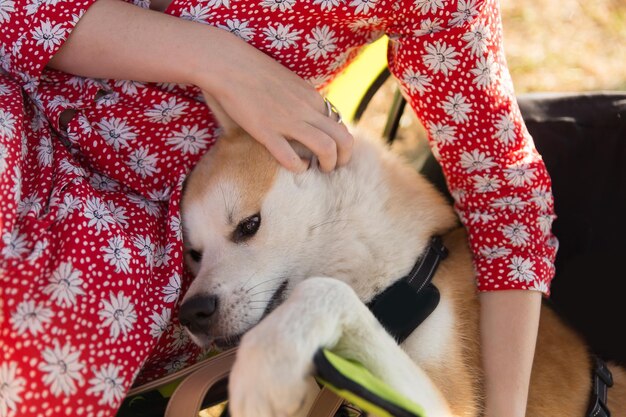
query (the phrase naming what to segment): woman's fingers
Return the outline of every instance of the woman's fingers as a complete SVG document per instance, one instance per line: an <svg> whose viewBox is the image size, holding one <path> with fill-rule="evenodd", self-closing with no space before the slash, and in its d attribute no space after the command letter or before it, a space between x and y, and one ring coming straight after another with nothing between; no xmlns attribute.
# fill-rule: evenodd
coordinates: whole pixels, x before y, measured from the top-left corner
<svg viewBox="0 0 626 417"><path fill-rule="evenodd" d="M337 152L336 165L341 166L345 165L350 160L354 139L352 135L343 123L339 123L331 117L324 116L315 118L310 124L324 133L335 142Z"/></svg>
<svg viewBox="0 0 626 417"><path fill-rule="evenodd" d="M277 135L264 140L257 139L262 144L263 144L270 153L282 166L291 171L297 173L305 171L308 167L308 161L303 160L295 151L284 137Z"/></svg>

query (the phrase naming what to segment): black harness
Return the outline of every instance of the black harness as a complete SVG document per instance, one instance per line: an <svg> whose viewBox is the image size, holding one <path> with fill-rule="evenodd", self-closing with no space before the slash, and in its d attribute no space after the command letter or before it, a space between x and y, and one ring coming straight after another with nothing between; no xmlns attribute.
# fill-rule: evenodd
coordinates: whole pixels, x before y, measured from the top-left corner
<svg viewBox="0 0 626 417"><path fill-rule="evenodd" d="M436 308L440 299L440 294L437 288L431 282L441 261L446 258L448 252L439 235L431 238L429 246L413 267L407 276L400 279L372 299L367 305L374 315L388 332L400 343L404 341Z"/></svg>
<svg viewBox="0 0 626 417"><path fill-rule="evenodd" d="M613 380L612 375L605 362L598 357L594 357L594 365L592 371L592 378L593 384L591 396L587 412L587 417L610 417L611 415L610 411L607 405L607 392L609 387L613 386Z"/></svg>
<svg viewBox="0 0 626 417"><path fill-rule="evenodd" d="M424 254L420 257L407 276L400 279L372 299L367 305L374 315L387 331L391 335L401 344L436 308L440 300L440 294L437 288L431 282L441 261L447 257L448 252L439 236L434 236L431 240ZM605 362L594 356L593 377L593 386L586 417L612 417L607 405L607 391L613 384L612 375Z"/></svg>

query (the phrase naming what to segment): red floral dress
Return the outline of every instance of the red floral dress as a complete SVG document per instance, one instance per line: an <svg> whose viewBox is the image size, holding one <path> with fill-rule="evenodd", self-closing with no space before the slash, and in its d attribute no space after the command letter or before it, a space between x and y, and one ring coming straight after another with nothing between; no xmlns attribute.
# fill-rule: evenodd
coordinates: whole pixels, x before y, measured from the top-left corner
<svg viewBox="0 0 626 417"><path fill-rule="evenodd" d="M196 360L201 352L191 344L176 318L176 304L190 279L183 269L179 200L184 176L215 140L216 125L194 86L88 79L44 68L94 0L0 0L0 213L0 417L31 415L113 416L129 387L178 369ZM432 150L443 167L461 219L469 230L481 291L517 288L548 292L556 246L549 230L554 217L549 176L522 122L503 55L499 11L495 0L175 0L166 13L231 31L322 88L355 57L361 47L386 34L390 37L389 66L430 134ZM66 128L59 126L59 115L70 108L77 111ZM148 7L148 1L136 1L138 6Z"/></svg>

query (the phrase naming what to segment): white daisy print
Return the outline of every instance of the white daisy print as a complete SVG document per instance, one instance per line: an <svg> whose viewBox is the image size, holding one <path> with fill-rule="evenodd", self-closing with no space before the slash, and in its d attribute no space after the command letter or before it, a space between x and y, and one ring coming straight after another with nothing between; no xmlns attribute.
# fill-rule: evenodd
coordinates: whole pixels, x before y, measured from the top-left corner
<svg viewBox="0 0 626 417"><path fill-rule="evenodd" d="M22 401L21 394L24 389L26 382L24 378L18 376L17 362L0 363L0 417L12 417L16 416L17 408L17 404Z"/></svg>
<svg viewBox="0 0 626 417"><path fill-rule="evenodd" d="M349 5L353 7L355 7L354 13L357 14L363 13L367 13L376 6L378 0L352 0L350 4Z"/></svg>
<svg viewBox="0 0 626 417"><path fill-rule="evenodd" d="M463 48L470 49L472 54L479 56L487 51L487 42L491 35L488 27L481 23L479 23L468 32L464 34L462 38L468 44Z"/></svg>
<svg viewBox="0 0 626 417"><path fill-rule="evenodd" d="M180 349L184 347L190 343L190 339L185 329L182 325L178 324L174 328L171 335L173 340L172 345L171 345L173 349Z"/></svg>
<svg viewBox="0 0 626 417"><path fill-rule="evenodd" d="M40 166L44 167L51 166L53 159L53 148L51 138L44 135L41 138L39 144L37 148L38 154L38 162Z"/></svg>
<svg viewBox="0 0 626 417"><path fill-rule="evenodd" d="M11 188L11 192L14 196L16 202L19 202L21 199L22 172L19 166L15 166L14 169L13 173L12 178L11 178L14 183L13 187Z"/></svg>
<svg viewBox="0 0 626 417"><path fill-rule="evenodd" d="M94 377L89 380L90 387L85 391L89 394L99 395L100 397L98 404L103 405L107 405L110 407L117 407L121 401L125 396L124 379L121 373L122 367L112 364L102 365L98 370L94 369Z"/></svg>
<svg viewBox="0 0 626 417"><path fill-rule="evenodd" d="M548 284L544 281L536 280L534 280L533 284L528 288L531 290L539 291L544 294L548 294L549 292L549 288Z"/></svg>
<svg viewBox="0 0 626 417"><path fill-rule="evenodd" d="M537 220L537 225L544 235L548 235L551 231L552 225L555 218L555 215L545 214L540 216L539 216Z"/></svg>
<svg viewBox="0 0 626 417"><path fill-rule="evenodd" d="M136 149L129 155L129 159L126 163L130 168L143 178L154 175L160 171L156 166L158 160L157 157L148 153L148 148L141 147Z"/></svg>
<svg viewBox="0 0 626 417"><path fill-rule="evenodd" d="M117 191L119 187L119 183L116 181L108 177L95 172L91 176L89 180L90 185L96 189L100 191L104 191L109 192Z"/></svg>
<svg viewBox="0 0 626 417"><path fill-rule="evenodd" d="M74 196L70 194L66 194L64 197L63 202L59 204L59 217L62 219L66 218L67 216L80 208L82 204L79 198Z"/></svg>
<svg viewBox="0 0 626 417"><path fill-rule="evenodd" d="M2 144L0 144L0 174L1 174L5 171L8 166L8 163L6 162L8 158L8 151L6 147Z"/></svg>
<svg viewBox="0 0 626 417"><path fill-rule="evenodd" d="M60 95L56 95L49 103L50 107L51 107L56 110L59 107L66 107L66 106L70 105L70 101L65 97Z"/></svg>
<svg viewBox="0 0 626 417"><path fill-rule="evenodd" d="M5 110L0 109L0 135L4 136L5 138L10 140L14 138L15 124L15 120L14 116L9 113L4 111Z"/></svg>
<svg viewBox="0 0 626 417"><path fill-rule="evenodd" d="M306 36L306 41L309 42L303 46L308 51L306 56L312 57L317 60L321 57L326 57L328 53L332 53L336 49L335 38L334 39L335 32L331 30L329 26L326 25L314 28L310 34Z"/></svg>
<svg viewBox="0 0 626 417"><path fill-rule="evenodd" d="M529 232L527 230L527 226L516 221L509 225L503 226L502 230L505 237L510 241L512 245L517 246L521 246L526 245L530 236Z"/></svg>
<svg viewBox="0 0 626 417"><path fill-rule="evenodd" d="M419 92L423 93L429 90L432 86L431 82L432 78L422 73L411 68L407 68L403 75L403 80L405 84L408 88L411 93Z"/></svg>
<svg viewBox="0 0 626 417"><path fill-rule="evenodd" d="M510 270L508 274L509 279L517 281L522 281L528 283L537 279L536 275L532 269L535 264L531 261L519 256L513 256L508 267Z"/></svg>
<svg viewBox="0 0 626 417"><path fill-rule="evenodd" d="M442 22L440 19L436 19L432 20L428 18L423 20L420 24L420 29L414 32L416 36L420 36L432 34L438 32L442 30Z"/></svg>
<svg viewBox="0 0 626 417"><path fill-rule="evenodd" d="M54 341L54 346L49 348L45 348L42 353L43 361L38 368L45 373L42 380L45 384L50 386L50 390L53 395L58 396L63 395L68 396L77 392L77 385L82 385L84 380L81 372L85 365L79 361L81 352L71 346L69 342L61 347L58 341Z"/></svg>
<svg viewBox="0 0 626 417"><path fill-rule="evenodd" d="M104 138L105 142L111 146L117 151L122 147L128 146L128 142L136 138L137 134L133 132L123 119L112 117L111 118L107 118L95 124L96 128L100 135Z"/></svg>
<svg viewBox="0 0 626 417"><path fill-rule="evenodd" d="M134 203L140 208L144 210L148 214L154 216L158 215L160 210L158 204L140 195L134 194L131 193L127 196L130 202Z"/></svg>
<svg viewBox="0 0 626 417"><path fill-rule="evenodd" d="M161 123L168 123L182 115L187 108L187 104L183 103L177 102L175 97L173 97L168 100L164 100L154 106L146 111L145 114L147 116L153 121Z"/></svg>
<svg viewBox="0 0 626 417"><path fill-rule="evenodd" d="M486 258L490 259L494 259L508 256L511 252L511 250L507 248L495 246L491 247L486 246L479 249L481 255Z"/></svg>
<svg viewBox="0 0 626 417"><path fill-rule="evenodd" d="M152 266L155 248L155 246L152 242L150 236L138 236L133 238L133 242L134 246L140 250L139 254L144 257L148 266Z"/></svg>
<svg viewBox="0 0 626 417"><path fill-rule="evenodd" d="M137 319L137 315L134 309L134 305L131 301L131 298L124 295L120 290L116 296L112 291L109 295L109 300L101 300L101 309L98 314L103 322L103 325L109 327L111 339L116 339L122 334L125 336L132 330Z"/></svg>
<svg viewBox="0 0 626 417"><path fill-rule="evenodd" d="M449 144L453 143L456 139L456 127L443 124L444 123L437 123L429 122L429 132L433 139L439 144Z"/></svg>
<svg viewBox="0 0 626 417"><path fill-rule="evenodd" d="M500 188L502 182L497 178L486 175L477 175L473 177L474 181L474 186L477 192L484 193L494 191Z"/></svg>
<svg viewBox="0 0 626 417"><path fill-rule="evenodd" d="M110 214L107 206L98 197L88 198L85 204L84 216L89 219L88 224L89 227L95 227L95 228L99 234L104 229L109 230L109 225L115 223L113 218Z"/></svg>
<svg viewBox="0 0 626 417"><path fill-rule="evenodd" d="M553 198L551 193L546 186L542 187L536 188L532 190L532 198L529 200L538 205L541 210L548 210L552 206L553 202Z"/></svg>
<svg viewBox="0 0 626 417"><path fill-rule="evenodd" d="M187 20L202 23L206 23L211 16L212 15L211 11L209 7L205 5L194 5L196 6L191 6L187 9L181 12L181 18Z"/></svg>
<svg viewBox="0 0 626 417"><path fill-rule="evenodd" d="M140 82L129 80L117 80L113 83L116 87L120 87L123 93L129 95L137 95L138 89L144 87L144 84Z"/></svg>
<svg viewBox="0 0 626 417"><path fill-rule="evenodd" d="M434 43L427 43L425 47L426 52L422 58L424 63L428 66L430 70L436 73L442 72L447 77L450 71L455 70L460 61L454 58L458 55L454 47L448 45L444 42L437 41Z"/></svg>
<svg viewBox="0 0 626 417"><path fill-rule="evenodd" d="M128 274L131 272L129 264L131 250L125 247L122 236L116 236L109 239L108 246L101 247L101 250L105 253L104 257L105 261L109 262L112 266L115 266L115 271L119 273L123 271Z"/></svg>
<svg viewBox="0 0 626 417"><path fill-rule="evenodd" d="M34 194L27 197L19 202L17 208L18 213L20 216L24 216L31 212L36 216L42 208L42 199Z"/></svg>
<svg viewBox="0 0 626 417"><path fill-rule="evenodd" d="M444 7L444 3L443 0L416 0L414 4L417 9L418 9L420 14L435 13L440 9Z"/></svg>
<svg viewBox="0 0 626 417"><path fill-rule="evenodd" d="M177 273L173 273L173 275L171 276L167 285L163 287L161 291L163 295L163 302L170 303L174 302L178 299L181 289L181 282L180 277Z"/></svg>
<svg viewBox="0 0 626 417"><path fill-rule="evenodd" d="M262 30L266 37L266 41L270 42L270 48L279 49L288 48L292 46L296 46L302 32L302 30L291 30L292 24L285 25L278 23L276 27L270 25L266 28Z"/></svg>
<svg viewBox="0 0 626 417"><path fill-rule="evenodd" d="M494 220L496 216L491 213L482 211L474 211L470 213L469 214L469 218L472 222L476 222L487 223Z"/></svg>
<svg viewBox="0 0 626 417"><path fill-rule="evenodd" d="M507 114L502 114L504 115L500 115L500 119L495 124L496 130L495 137L506 145L512 142L516 137L515 129L515 125L511 116Z"/></svg>
<svg viewBox="0 0 626 417"><path fill-rule="evenodd" d="M34 336L43 331L43 324L50 323L53 315L51 310L45 307L41 304L37 304L34 300L26 300L19 303L16 310L12 315L10 320L15 330L18 334L23 334L27 331L31 333Z"/></svg>
<svg viewBox="0 0 626 417"><path fill-rule="evenodd" d="M158 201L169 201L171 197L172 191L173 190L169 187L164 187L166 188L152 190L148 192L148 195L150 199Z"/></svg>
<svg viewBox="0 0 626 417"><path fill-rule="evenodd" d="M155 312L154 311L150 317L152 321L150 325L150 333L153 338L160 338L160 336L170 328L171 324L171 310L166 308L165 307L161 313Z"/></svg>
<svg viewBox="0 0 626 417"><path fill-rule="evenodd" d="M469 71L476 77L473 79L473 83L479 88L483 89L488 87L496 80L496 76L498 69L498 64L494 61L493 57L490 53L486 58L484 57L479 58L476 64L476 67Z"/></svg>
<svg viewBox="0 0 626 417"><path fill-rule="evenodd" d="M280 10L282 13L292 8L295 3L295 0L263 0L260 4L263 8L268 8L272 11Z"/></svg>
<svg viewBox="0 0 626 417"><path fill-rule="evenodd" d="M169 266L169 262L171 258L170 253L172 249L171 243L166 244L168 245L163 246L157 245L155 250L154 257L154 262L155 266L159 267L164 266Z"/></svg>
<svg viewBox="0 0 626 417"><path fill-rule="evenodd" d="M351 30L355 32L368 28L373 28L379 26L382 22L380 18L375 16L365 18L361 18L355 21L348 24L348 26Z"/></svg>
<svg viewBox="0 0 626 417"><path fill-rule="evenodd" d="M33 250L27 259L30 262L34 262L40 258L43 253L47 248L49 244L48 240L46 238L42 240L36 242Z"/></svg>
<svg viewBox="0 0 626 417"><path fill-rule="evenodd" d="M464 151L461 156L460 159L461 166L464 168L467 173L471 173L475 171L481 171L489 169L497 164L494 162L492 157L488 157L485 153L475 149L470 152Z"/></svg>
<svg viewBox="0 0 626 417"><path fill-rule="evenodd" d="M182 229L181 220L179 216L173 216L170 221L170 229L175 238L178 240L182 239Z"/></svg>
<svg viewBox="0 0 626 417"><path fill-rule="evenodd" d="M15 3L15 2L11 0L0 0L0 23L3 23L9 19L10 12L11 13L15 11L14 7ZM0 413L0 417L4 415Z"/></svg>
<svg viewBox="0 0 626 417"><path fill-rule="evenodd" d="M111 200L107 204L110 213L113 218L118 225L125 227L129 226L128 220L128 216L126 214L126 209L121 206L116 206Z"/></svg>
<svg viewBox="0 0 626 417"><path fill-rule="evenodd" d="M522 186L526 185L531 184L536 177L536 169L530 167L526 164L505 169L505 176L507 180L511 185L516 186Z"/></svg>
<svg viewBox="0 0 626 417"><path fill-rule="evenodd" d="M190 356L189 354L185 354L178 357L174 359L165 365L164 367L167 372L170 373L178 371L186 367L187 363L188 360Z"/></svg>
<svg viewBox="0 0 626 417"><path fill-rule="evenodd" d="M214 8L222 7L230 8L230 0L210 0L207 4L209 7Z"/></svg>
<svg viewBox="0 0 626 417"><path fill-rule="evenodd" d="M37 12L39 8L45 1L46 0L30 0L30 3L26 6L27 16L31 15Z"/></svg>
<svg viewBox="0 0 626 417"><path fill-rule="evenodd" d="M449 96L443 104L441 105L445 112L452 117L452 120L458 123L468 122L469 120L468 114L472 112L472 108L471 104L467 102L466 98L460 93L457 93L452 96Z"/></svg>
<svg viewBox="0 0 626 417"><path fill-rule="evenodd" d="M61 23L54 25L48 20L42 23L40 27L36 28L31 32L33 37L37 41L36 45L43 45L44 51L51 51L62 43L66 33L66 29L63 28Z"/></svg>
<svg viewBox="0 0 626 417"><path fill-rule="evenodd" d="M100 106L105 106L103 107L111 106L118 103L120 101L120 97L118 93L116 92L110 92L100 97L95 100L99 107Z"/></svg>
<svg viewBox="0 0 626 417"><path fill-rule="evenodd" d="M219 25L219 27L225 30L229 31L245 41L250 41L254 35L255 31L253 28L249 27L250 22L237 19L226 19L226 25Z"/></svg>
<svg viewBox="0 0 626 417"><path fill-rule="evenodd" d="M59 307L70 307L76 304L77 297L86 294L83 288L83 281L79 270L74 268L71 262L62 262L52 274L49 279L49 284L44 288L43 293L51 295L50 299L56 303Z"/></svg>
<svg viewBox="0 0 626 417"><path fill-rule="evenodd" d="M212 137L206 128L200 129L198 125L194 125L189 127L183 126L179 132L174 133L174 135L166 139L166 143L171 146L176 150L180 150L186 154L191 154L195 155L206 148Z"/></svg>
<svg viewBox="0 0 626 417"><path fill-rule="evenodd" d="M319 5L321 10L325 11L329 11L333 8L338 6L343 0L314 0L312 4Z"/></svg>
<svg viewBox="0 0 626 417"><path fill-rule="evenodd" d="M8 258L17 258L28 252L26 236L19 233L19 228L15 228L10 232L5 232L2 237L3 242L5 246L2 250L2 254Z"/></svg>
<svg viewBox="0 0 626 417"><path fill-rule="evenodd" d="M452 13L452 18L453 18L450 22L451 25L456 26L460 26L464 24L473 20L478 14L476 0L459 0L457 6L457 11Z"/></svg>
<svg viewBox="0 0 626 417"><path fill-rule="evenodd" d="M491 206L498 209L508 209L513 212L524 208L528 203L524 201L518 196L507 196L496 199L492 202Z"/></svg>

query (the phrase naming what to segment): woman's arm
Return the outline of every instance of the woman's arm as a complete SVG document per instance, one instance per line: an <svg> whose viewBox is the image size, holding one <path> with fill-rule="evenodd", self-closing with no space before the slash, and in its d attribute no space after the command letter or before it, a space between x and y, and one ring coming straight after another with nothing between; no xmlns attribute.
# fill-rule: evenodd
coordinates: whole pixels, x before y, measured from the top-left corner
<svg viewBox="0 0 626 417"><path fill-rule="evenodd" d="M525 413L532 365L535 351L542 294L536 291L509 290L507 291L485 292L480 294L481 308L480 326L481 330L482 361L485 374L485 417L524 417Z"/></svg>
<svg viewBox="0 0 626 417"><path fill-rule="evenodd" d="M99 78L126 79L149 82L164 82L194 84L213 97L229 116L266 147L286 167L296 171L304 169L305 165L288 144L287 138L301 142L318 156L323 169L328 170L345 163L350 157L352 138L346 128L325 115L324 101L313 87L289 70L227 31L144 9L116 0L99 0L83 16L65 43L51 60L48 66L77 75Z"/></svg>

